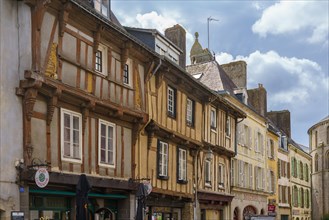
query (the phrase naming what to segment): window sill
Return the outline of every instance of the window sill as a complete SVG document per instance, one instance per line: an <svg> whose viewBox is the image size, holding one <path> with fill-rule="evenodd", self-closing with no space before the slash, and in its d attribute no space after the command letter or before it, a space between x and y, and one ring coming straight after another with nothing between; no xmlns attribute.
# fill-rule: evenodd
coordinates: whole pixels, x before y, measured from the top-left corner
<svg viewBox="0 0 329 220"><path fill-rule="evenodd" d="M168 180L170 178L167 176L159 176L156 178L163 180Z"/></svg>
<svg viewBox="0 0 329 220"><path fill-rule="evenodd" d="M177 180L177 183L180 184L184 184L184 185L188 183L188 181L186 180Z"/></svg>
<svg viewBox="0 0 329 220"><path fill-rule="evenodd" d="M211 188L212 187L211 184L212 183L206 182L205 185L206 188Z"/></svg>
<svg viewBox="0 0 329 220"><path fill-rule="evenodd" d="M99 162L99 164L97 164L101 167L106 168L115 168L115 167L114 163L113 165L105 163Z"/></svg>
<svg viewBox="0 0 329 220"><path fill-rule="evenodd" d="M194 123L186 122L186 126L193 128L194 128Z"/></svg>
<svg viewBox="0 0 329 220"><path fill-rule="evenodd" d="M61 160L65 162L75 163L80 164L82 164L82 159L76 159L68 157L64 157L62 156Z"/></svg>
<svg viewBox="0 0 329 220"><path fill-rule="evenodd" d="M176 115L174 114L172 114L168 112L167 115L169 117L176 120Z"/></svg>

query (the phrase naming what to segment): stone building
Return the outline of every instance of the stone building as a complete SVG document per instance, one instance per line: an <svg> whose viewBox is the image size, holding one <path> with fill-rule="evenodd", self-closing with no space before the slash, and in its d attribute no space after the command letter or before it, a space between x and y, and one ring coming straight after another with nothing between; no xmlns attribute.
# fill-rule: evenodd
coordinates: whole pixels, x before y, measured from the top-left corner
<svg viewBox="0 0 329 220"><path fill-rule="evenodd" d="M328 217L329 213L329 189L327 184L329 180L329 115L317 123L312 126L308 131L309 136L310 152L312 156L312 206L313 210L317 210L312 212L312 217L314 220L323 218L324 216Z"/></svg>

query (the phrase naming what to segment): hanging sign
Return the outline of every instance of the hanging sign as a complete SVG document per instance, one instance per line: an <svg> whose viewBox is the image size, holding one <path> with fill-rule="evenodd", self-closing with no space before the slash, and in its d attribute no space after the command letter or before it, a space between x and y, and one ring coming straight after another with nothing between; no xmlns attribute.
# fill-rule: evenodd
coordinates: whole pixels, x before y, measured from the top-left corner
<svg viewBox="0 0 329 220"><path fill-rule="evenodd" d="M44 188L48 184L49 180L49 174L46 168L39 168L36 173L35 176L35 181L38 187L40 188Z"/></svg>

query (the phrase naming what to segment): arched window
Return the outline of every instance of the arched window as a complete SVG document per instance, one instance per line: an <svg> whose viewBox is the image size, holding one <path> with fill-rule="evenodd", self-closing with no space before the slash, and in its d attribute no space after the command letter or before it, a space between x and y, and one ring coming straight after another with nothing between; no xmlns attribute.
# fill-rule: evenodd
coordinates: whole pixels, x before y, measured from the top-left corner
<svg viewBox="0 0 329 220"><path fill-rule="evenodd" d="M329 169L329 150L328 150L325 155L325 168L328 169Z"/></svg>
<svg viewBox="0 0 329 220"><path fill-rule="evenodd" d="M319 167L318 166L318 154L315 154L314 161L314 171L317 172L318 172L319 168L318 170Z"/></svg>
<svg viewBox="0 0 329 220"><path fill-rule="evenodd" d="M237 206L234 210L233 216L233 220L239 220L239 209Z"/></svg>
<svg viewBox="0 0 329 220"><path fill-rule="evenodd" d="M301 202L301 207L304 208L304 189L302 188L300 188L301 192L300 191L301 200L300 198Z"/></svg>
<svg viewBox="0 0 329 220"><path fill-rule="evenodd" d="M319 147L318 146L318 133L319 132L315 131L315 138L314 136L315 140L315 148Z"/></svg>
<svg viewBox="0 0 329 220"><path fill-rule="evenodd" d="M294 177L297 178L297 174L298 170L297 165L298 167L296 158L293 158L294 168Z"/></svg>
<svg viewBox="0 0 329 220"><path fill-rule="evenodd" d="M250 206L246 206L243 211L243 216L246 217L244 216L256 215L257 213L256 208L252 206L248 205Z"/></svg>
<svg viewBox="0 0 329 220"><path fill-rule="evenodd" d="M296 207L298 206L298 190L297 186L294 186L293 189L293 206Z"/></svg>
<svg viewBox="0 0 329 220"><path fill-rule="evenodd" d="M308 183L309 179L309 175L308 164L305 164L305 179Z"/></svg>
<svg viewBox="0 0 329 220"><path fill-rule="evenodd" d="M308 193L306 193L307 195L306 208L309 208L310 206L310 196L308 188L306 192Z"/></svg>

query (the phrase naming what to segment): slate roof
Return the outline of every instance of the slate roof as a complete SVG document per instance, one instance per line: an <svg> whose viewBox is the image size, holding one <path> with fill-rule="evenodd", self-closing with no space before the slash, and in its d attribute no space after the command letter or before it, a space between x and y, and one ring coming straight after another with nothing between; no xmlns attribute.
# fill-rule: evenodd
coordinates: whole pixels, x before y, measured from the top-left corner
<svg viewBox="0 0 329 220"><path fill-rule="evenodd" d="M234 96L234 89L237 88L237 87L222 68L217 62L216 60L212 60L212 61L190 65L186 67L186 71L196 78L202 83L211 89L217 92L218 91L222 91L224 90L230 93L230 95Z"/></svg>

